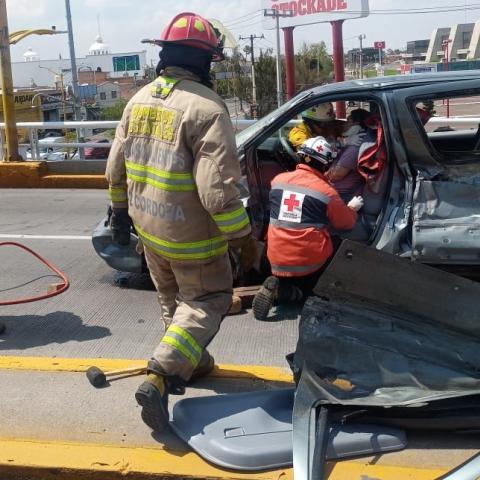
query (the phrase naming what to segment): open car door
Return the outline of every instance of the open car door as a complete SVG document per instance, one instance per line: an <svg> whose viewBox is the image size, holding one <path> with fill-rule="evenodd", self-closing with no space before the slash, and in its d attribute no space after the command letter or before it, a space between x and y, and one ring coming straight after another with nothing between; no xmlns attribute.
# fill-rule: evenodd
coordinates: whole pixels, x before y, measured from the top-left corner
<svg viewBox="0 0 480 480"><path fill-rule="evenodd" d="M480 130L477 125L472 124L470 129L444 133L443 140L441 132L428 135L415 112L416 102L448 98L453 102L476 104L469 97L480 98L480 90L477 79L447 85L423 87L413 87L395 92L394 96L396 109L409 163L417 174L415 183L412 213L412 259L425 263L440 264L459 264L476 265L480 264ZM462 133L472 140L466 141L457 141L462 138Z"/></svg>
<svg viewBox="0 0 480 480"><path fill-rule="evenodd" d="M473 430L480 428L480 311L478 307L480 284L463 278L349 241L344 242L314 289L315 296L308 300L302 312L299 330L299 339L293 361L293 369L298 386L294 404L293 427L293 451L295 478L320 480L324 477L323 468L329 425L334 422L344 425L355 422L412 429Z"/></svg>

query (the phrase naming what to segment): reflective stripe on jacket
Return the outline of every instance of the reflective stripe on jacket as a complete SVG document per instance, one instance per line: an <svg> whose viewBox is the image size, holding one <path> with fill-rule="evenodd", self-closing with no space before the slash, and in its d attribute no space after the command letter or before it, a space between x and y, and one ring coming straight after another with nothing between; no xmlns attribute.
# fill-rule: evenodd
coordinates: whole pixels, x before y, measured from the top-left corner
<svg viewBox="0 0 480 480"><path fill-rule="evenodd" d="M129 102L118 127L107 164L106 175L109 185L110 200L113 207L128 207L129 214L144 245L166 258L178 261L206 261L227 251L227 240L242 237L250 232L249 220L235 184L241 175L233 128L225 105L215 92L198 82L198 78L183 69L171 67L166 69L163 76L141 89Z"/></svg>
<svg viewBox="0 0 480 480"><path fill-rule="evenodd" d="M327 228L330 225L337 230L347 230L354 227L357 217L356 212L345 205L341 198L320 172L302 163L294 172L283 173L274 178L270 195L270 224L268 230L268 242L267 255L272 267L272 273L278 276L305 276L318 270L333 253L332 243Z"/></svg>

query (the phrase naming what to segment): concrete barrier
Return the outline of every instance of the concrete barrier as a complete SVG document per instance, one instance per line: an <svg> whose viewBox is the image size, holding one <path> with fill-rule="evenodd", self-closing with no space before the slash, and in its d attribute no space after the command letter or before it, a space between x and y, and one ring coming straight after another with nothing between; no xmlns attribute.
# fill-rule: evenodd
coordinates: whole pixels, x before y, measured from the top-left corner
<svg viewBox="0 0 480 480"><path fill-rule="evenodd" d="M56 165L51 168L48 162L44 161L38 162L0 162L0 188L71 188L106 189L108 186L106 181L100 164L94 163L90 166L84 162L80 165L73 164L65 165L62 169ZM68 163L66 162L54 162L57 163Z"/></svg>

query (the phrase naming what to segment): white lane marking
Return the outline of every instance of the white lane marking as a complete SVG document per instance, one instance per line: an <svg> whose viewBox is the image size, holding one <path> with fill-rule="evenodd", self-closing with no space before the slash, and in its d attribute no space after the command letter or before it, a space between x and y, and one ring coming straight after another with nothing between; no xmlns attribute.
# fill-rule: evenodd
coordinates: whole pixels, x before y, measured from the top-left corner
<svg viewBox="0 0 480 480"><path fill-rule="evenodd" d="M90 240L93 238L90 236L68 235L39 235L17 234L4 234L0 233L0 239L34 239L57 240Z"/></svg>

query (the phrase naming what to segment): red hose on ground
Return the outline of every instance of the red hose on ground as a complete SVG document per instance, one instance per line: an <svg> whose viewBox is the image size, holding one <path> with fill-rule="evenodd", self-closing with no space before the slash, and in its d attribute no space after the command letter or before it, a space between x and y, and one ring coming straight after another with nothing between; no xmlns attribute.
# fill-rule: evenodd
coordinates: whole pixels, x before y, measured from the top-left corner
<svg viewBox="0 0 480 480"><path fill-rule="evenodd" d="M27 303L45 299L49 298L62 293L69 288L69 282L65 274L62 272L52 264L35 252L29 248L21 244L14 242L0 242L0 246L5 246L9 245L18 247L30 253L44 264L60 278L63 280L63 285L56 291L45 294L32 297L28 297L14 300L4 301L0 301L0 306L12 305L16 304Z"/></svg>

